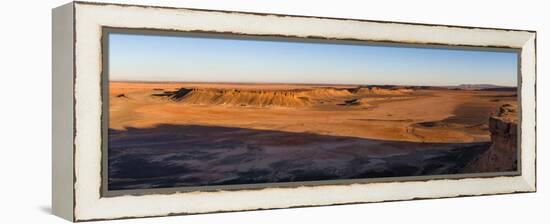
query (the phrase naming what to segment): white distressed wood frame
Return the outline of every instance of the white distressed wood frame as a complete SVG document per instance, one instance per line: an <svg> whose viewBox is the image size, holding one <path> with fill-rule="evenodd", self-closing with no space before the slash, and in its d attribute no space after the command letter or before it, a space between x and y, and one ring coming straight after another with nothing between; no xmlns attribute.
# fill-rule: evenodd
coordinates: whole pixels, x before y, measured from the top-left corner
<svg viewBox="0 0 550 224"><path fill-rule="evenodd" d="M53 210L55 214L74 221L203 213L355 203L498 194L536 191L536 168L535 164L536 138L535 82L536 78L535 43L536 33L531 31L462 27L421 24L413 24L297 16L270 15L230 12L75 2L54 10L54 70L54 86L60 91L54 92L54 120L54 163ZM102 105L101 98L102 56L101 49L102 27L139 28L186 31L222 32L240 34L300 37L318 37L330 39L346 39L405 43L455 45L484 47L489 46L521 49L520 79L521 101L521 175L502 177L451 179L324 186L307 186L291 188L274 188L247 190L118 196L114 197L101 197L101 167ZM73 98L67 99L67 94Z"/></svg>

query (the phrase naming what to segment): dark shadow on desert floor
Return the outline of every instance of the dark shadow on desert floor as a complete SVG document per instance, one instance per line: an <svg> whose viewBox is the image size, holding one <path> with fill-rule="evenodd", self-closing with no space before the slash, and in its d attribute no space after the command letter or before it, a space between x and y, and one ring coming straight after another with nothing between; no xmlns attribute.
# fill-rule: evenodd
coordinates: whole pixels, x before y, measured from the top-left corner
<svg viewBox="0 0 550 224"><path fill-rule="evenodd" d="M242 184L329 180L383 177L396 177L461 173L467 164L489 148L491 142L471 143L431 143L388 141L344 136L332 136L309 133L302 133L210 126L162 124L151 128L128 128L124 130L109 129L108 166L108 190L161 188L172 187Z"/></svg>

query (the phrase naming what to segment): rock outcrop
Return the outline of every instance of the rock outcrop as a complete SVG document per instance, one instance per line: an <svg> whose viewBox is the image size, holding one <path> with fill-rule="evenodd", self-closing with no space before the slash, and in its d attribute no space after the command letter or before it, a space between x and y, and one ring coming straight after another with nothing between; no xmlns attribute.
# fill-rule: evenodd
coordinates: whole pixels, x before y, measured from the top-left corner
<svg viewBox="0 0 550 224"><path fill-rule="evenodd" d="M221 89L181 89L176 91L169 96L172 100L184 103L203 105L223 105L246 106L256 106L260 107L271 106L276 106L291 107L304 106L309 104L309 98L301 96L300 92L292 90L286 90L282 91L276 90L255 90Z"/></svg>
<svg viewBox="0 0 550 224"><path fill-rule="evenodd" d="M280 90L262 90L240 89L193 88L181 88L174 91L165 91L162 93L156 93L152 96L165 97L176 102L199 105L227 105L232 106L275 107L296 107L309 106L318 101L333 100L342 100L347 101L342 105L369 105L363 97L370 97L380 95L399 95L411 93L414 90L408 89L387 89L376 87L340 88L325 87L317 88L292 89Z"/></svg>
<svg viewBox="0 0 550 224"><path fill-rule="evenodd" d="M518 133L518 126L517 105L504 104L497 115L490 117L489 122L489 129L491 133L491 139L492 145L487 151L480 155L480 157L471 164L468 169L473 172L494 172L513 171L517 170L517 157L518 143L517 139Z"/></svg>
<svg viewBox="0 0 550 224"><path fill-rule="evenodd" d="M364 95L362 94L369 95L399 95L411 93L414 91L412 89L402 88L390 88L370 87L359 87L350 91L352 92L359 95Z"/></svg>
<svg viewBox="0 0 550 224"><path fill-rule="evenodd" d="M352 94L346 89L325 88L303 89L279 90L256 90L234 89L198 89L182 88L175 91L169 91L158 94L153 94L154 96L167 97L173 101L190 104L203 105L219 105L242 106L268 107L272 106L285 107L298 107L310 105L312 100L336 97L344 97Z"/></svg>

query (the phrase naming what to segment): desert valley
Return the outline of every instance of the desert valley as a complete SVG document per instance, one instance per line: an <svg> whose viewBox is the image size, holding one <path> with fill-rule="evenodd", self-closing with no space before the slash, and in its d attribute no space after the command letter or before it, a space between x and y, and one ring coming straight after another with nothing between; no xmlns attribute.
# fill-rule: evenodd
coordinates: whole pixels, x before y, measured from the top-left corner
<svg viewBox="0 0 550 224"><path fill-rule="evenodd" d="M517 150L517 88L475 85L437 87L433 86L396 86L301 84L193 83L175 82L120 82L110 81L109 88L108 174L109 190L262 183L389 177L512 171L516 170Z"/></svg>

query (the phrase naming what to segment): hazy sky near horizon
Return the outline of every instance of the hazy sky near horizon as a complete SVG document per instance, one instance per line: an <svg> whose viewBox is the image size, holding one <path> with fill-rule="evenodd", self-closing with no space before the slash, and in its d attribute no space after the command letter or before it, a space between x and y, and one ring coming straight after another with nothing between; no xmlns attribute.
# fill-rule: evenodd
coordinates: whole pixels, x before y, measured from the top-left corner
<svg viewBox="0 0 550 224"><path fill-rule="evenodd" d="M517 86L517 54L513 52L499 52L384 46L338 44L236 39L126 34L109 34L109 79L115 81L173 81L196 82L249 82L294 83L368 84L425 85L491 84L509 86Z"/></svg>

